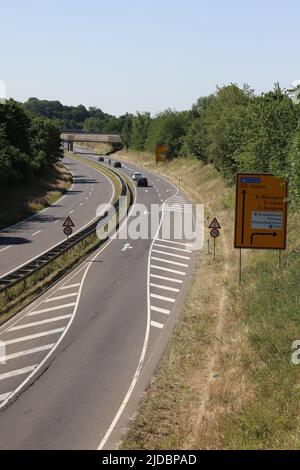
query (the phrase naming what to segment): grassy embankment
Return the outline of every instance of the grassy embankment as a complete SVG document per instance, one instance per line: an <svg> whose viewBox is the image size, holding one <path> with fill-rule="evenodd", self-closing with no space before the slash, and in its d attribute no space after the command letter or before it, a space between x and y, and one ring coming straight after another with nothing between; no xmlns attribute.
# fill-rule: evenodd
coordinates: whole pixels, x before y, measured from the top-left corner
<svg viewBox="0 0 300 470"><path fill-rule="evenodd" d="M300 406L300 366L291 364L291 346L293 341L300 338L300 315L298 303L300 291L300 221L298 215L290 213L289 220L288 251L284 252L282 270L278 269L278 252L248 251L243 253L243 285L238 287L238 254L233 248L233 230L234 190L226 185L213 167L203 165L195 159L178 159L166 165L159 165L159 172L177 183L181 178L181 186L193 202L205 203L207 217L217 216L222 226L222 233L217 243L217 259L215 263L204 248L199 254L196 271L181 316L158 371L145 395L121 447L125 449L144 449L247 448L255 449L268 448L300 448L299 426ZM157 172L153 156L145 154L137 155L132 152L122 152L119 157Z"/></svg>
<svg viewBox="0 0 300 470"><path fill-rule="evenodd" d="M101 155L105 155L112 150L112 146L111 144L101 143L88 143L90 142L84 143L78 142L77 144L76 142L76 147L80 147L84 153L84 151L93 151L95 150L97 154Z"/></svg>
<svg viewBox="0 0 300 470"><path fill-rule="evenodd" d="M16 185L12 185L7 188L0 188L0 198L2 202L0 214L0 229L7 227L42 210L52 204L68 191L72 184L72 176L62 164L56 164L53 169L49 170L45 176L32 178L28 181Z"/></svg>
<svg viewBox="0 0 300 470"><path fill-rule="evenodd" d="M69 272L89 255L92 251L101 246L102 243L95 232L86 237L57 258L26 278L20 281L12 287L0 293L0 325L6 321L35 299L39 295L52 285L59 279ZM119 197L121 190L121 186L117 178L103 167L101 167L101 171L110 177L115 187L116 192L112 204ZM93 162L87 162L80 157L75 156L71 154L66 154L75 160L83 162L93 168L100 169L100 166ZM127 204L129 203L129 199L127 199Z"/></svg>

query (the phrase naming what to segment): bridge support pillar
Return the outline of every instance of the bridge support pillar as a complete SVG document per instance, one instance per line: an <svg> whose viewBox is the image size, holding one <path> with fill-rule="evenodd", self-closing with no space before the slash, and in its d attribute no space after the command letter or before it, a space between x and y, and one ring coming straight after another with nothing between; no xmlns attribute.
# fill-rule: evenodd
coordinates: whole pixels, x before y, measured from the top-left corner
<svg viewBox="0 0 300 470"><path fill-rule="evenodd" d="M68 151L74 152L73 151L73 141L68 141Z"/></svg>

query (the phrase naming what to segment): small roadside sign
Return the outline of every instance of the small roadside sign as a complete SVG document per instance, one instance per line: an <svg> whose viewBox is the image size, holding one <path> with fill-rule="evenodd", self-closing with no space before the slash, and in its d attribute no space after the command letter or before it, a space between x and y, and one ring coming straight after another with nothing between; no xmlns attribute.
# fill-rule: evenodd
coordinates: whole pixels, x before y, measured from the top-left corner
<svg viewBox="0 0 300 470"><path fill-rule="evenodd" d="M275 249L282 250L286 249L287 215L287 197L288 185L286 179L267 174L238 173L236 183L236 200L235 223L235 239L234 244L235 248L254 249Z"/></svg>
<svg viewBox="0 0 300 470"><path fill-rule="evenodd" d="M210 234L212 238L217 238L220 234L219 230L214 228L214 229L211 230Z"/></svg>
<svg viewBox="0 0 300 470"><path fill-rule="evenodd" d="M75 225L70 217L68 216L64 222L63 225L63 227L75 227Z"/></svg>
<svg viewBox="0 0 300 470"><path fill-rule="evenodd" d="M68 226L64 228L64 234L68 237L72 235L73 231L71 227L69 226Z"/></svg>
<svg viewBox="0 0 300 470"><path fill-rule="evenodd" d="M221 229L221 227L217 219L218 218L214 218L212 222L211 223L208 228L213 229Z"/></svg>
<svg viewBox="0 0 300 470"><path fill-rule="evenodd" d="M157 145L156 152L156 163L160 162L164 162L167 161L168 157L168 150L169 152L168 146L164 145Z"/></svg>

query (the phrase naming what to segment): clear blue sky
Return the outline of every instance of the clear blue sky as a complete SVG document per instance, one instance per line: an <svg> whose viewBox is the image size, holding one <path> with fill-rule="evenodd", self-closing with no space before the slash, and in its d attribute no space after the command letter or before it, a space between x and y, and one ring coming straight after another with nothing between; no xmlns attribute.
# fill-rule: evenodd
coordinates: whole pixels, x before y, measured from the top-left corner
<svg viewBox="0 0 300 470"><path fill-rule="evenodd" d="M100 106L104 111L118 115L144 109L154 113L169 107L180 110L189 108L198 97L214 92L216 86L233 82L240 84L247 82L258 92L272 88L275 81L287 88L293 80L299 79L300 0L254 0L250 1L224 0L84 0L9 0L0 4L0 79L6 80L8 95L22 101L34 96L43 99L57 99L66 104L79 104Z"/></svg>

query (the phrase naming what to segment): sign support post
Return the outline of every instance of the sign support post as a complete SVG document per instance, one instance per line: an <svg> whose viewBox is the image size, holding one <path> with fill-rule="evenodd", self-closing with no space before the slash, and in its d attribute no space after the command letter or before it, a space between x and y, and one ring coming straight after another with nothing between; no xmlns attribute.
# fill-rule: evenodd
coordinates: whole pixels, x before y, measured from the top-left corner
<svg viewBox="0 0 300 470"><path fill-rule="evenodd" d="M239 254L239 285L241 285L242 281L242 250L240 247Z"/></svg>
<svg viewBox="0 0 300 470"><path fill-rule="evenodd" d="M216 257L216 239L220 234L219 229L221 229L221 227L217 219L215 217L209 226L209 229L211 229L210 234L214 241L213 250L213 258L215 261Z"/></svg>

